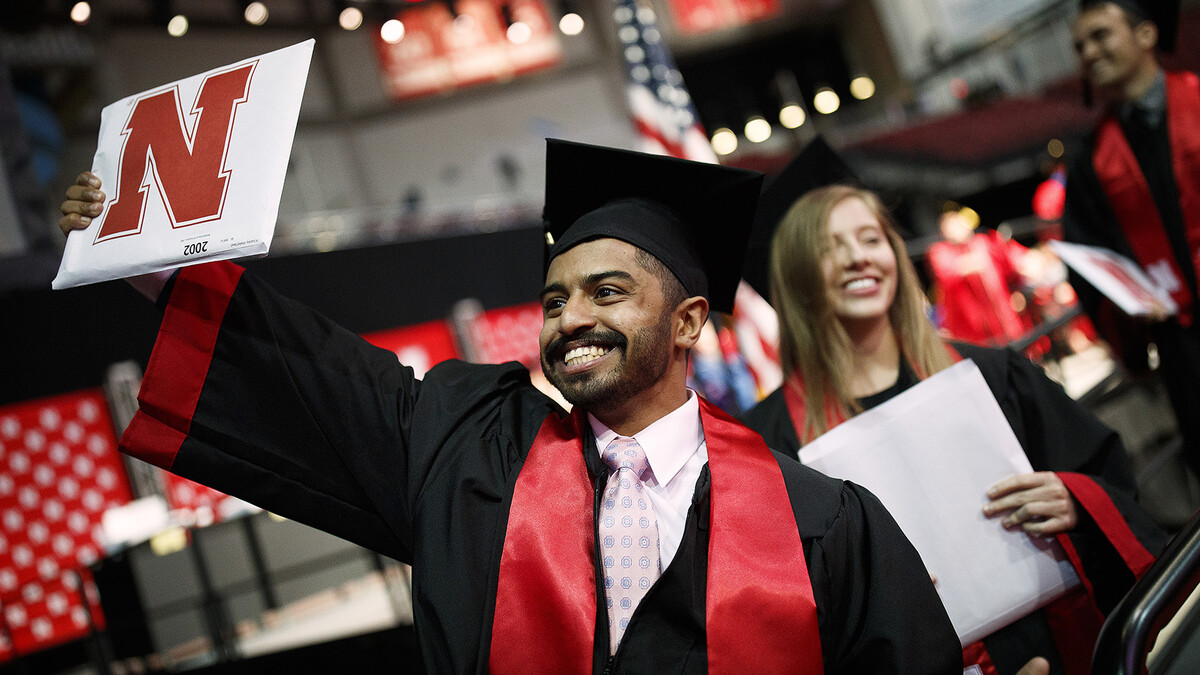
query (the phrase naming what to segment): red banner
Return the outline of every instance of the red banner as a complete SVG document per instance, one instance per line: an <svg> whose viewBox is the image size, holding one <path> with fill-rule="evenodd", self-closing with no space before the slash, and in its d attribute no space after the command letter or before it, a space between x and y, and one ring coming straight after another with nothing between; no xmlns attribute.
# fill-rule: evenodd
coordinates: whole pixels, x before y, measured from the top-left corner
<svg viewBox="0 0 1200 675"><path fill-rule="evenodd" d="M669 7L678 31L683 34L696 35L739 26L769 18L779 16L781 12L781 4L779 0L668 0Z"/></svg>
<svg viewBox="0 0 1200 675"><path fill-rule="evenodd" d="M444 360L459 357L453 334L446 321L431 321L422 324L368 333L361 336L376 346L392 351L396 354L400 362L413 368L418 378L422 377L428 369Z"/></svg>
<svg viewBox="0 0 1200 675"><path fill-rule="evenodd" d="M448 3L430 3L400 11L395 18L403 24L403 36L394 43L388 43L376 32L375 42L386 89L394 99L401 100L434 94L476 84L504 80L520 74L553 66L560 61L562 51L551 17L542 0L458 0L454 5L457 16L452 14ZM509 35L509 26L502 7L507 7L511 21L525 26Z"/></svg>

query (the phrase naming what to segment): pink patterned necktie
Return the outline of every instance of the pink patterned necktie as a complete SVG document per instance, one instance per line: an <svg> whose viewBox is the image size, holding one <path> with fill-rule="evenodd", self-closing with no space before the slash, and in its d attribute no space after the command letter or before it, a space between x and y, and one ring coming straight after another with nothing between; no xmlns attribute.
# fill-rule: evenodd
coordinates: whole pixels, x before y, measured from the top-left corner
<svg viewBox="0 0 1200 675"><path fill-rule="evenodd" d="M598 531L600 537L610 631L610 653L614 653L638 604L661 573L658 524L652 503L642 483L642 477L649 468L645 452L634 438L618 437L608 445L601 457L611 470L600 509Z"/></svg>

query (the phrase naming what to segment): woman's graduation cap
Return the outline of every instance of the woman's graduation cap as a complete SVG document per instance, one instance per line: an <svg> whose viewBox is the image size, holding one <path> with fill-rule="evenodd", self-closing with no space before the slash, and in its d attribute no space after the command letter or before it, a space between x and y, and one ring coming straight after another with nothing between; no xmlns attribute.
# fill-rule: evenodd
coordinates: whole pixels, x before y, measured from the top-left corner
<svg viewBox="0 0 1200 675"><path fill-rule="evenodd" d="M763 297L769 298L769 266L771 241L779 223L794 203L807 192L828 185L843 183L861 187L861 182L847 164L826 142L821 136L817 136L799 153L795 156L783 170L767 183L760 198L758 211L748 247L744 273L744 278Z"/></svg>
<svg viewBox="0 0 1200 675"><path fill-rule="evenodd" d="M690 295L706 296L712 310L731 313L763 175L754 171L547 138L546 198L543 216L546 235L546 266L558 255L583 242L600 238L616 238L645 250L669 268Z"/></svg>

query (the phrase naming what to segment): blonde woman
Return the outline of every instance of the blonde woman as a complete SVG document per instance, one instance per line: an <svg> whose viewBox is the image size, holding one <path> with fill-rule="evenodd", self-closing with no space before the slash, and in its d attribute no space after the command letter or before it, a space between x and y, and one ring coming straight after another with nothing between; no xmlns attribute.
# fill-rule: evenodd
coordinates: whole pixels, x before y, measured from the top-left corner
<svg viewBox="0 0 1200 675"><path fill-rule="evenodd" d="M966 665L979 664L984 673L1015 673L1036 657L1045 657L1053 672L1086 671L1101 618L1150 562L1162 543L1162 534L1132 499L1133 484L1120 438L1074 402L1036 366L1012 351L943 343L925 316L920 283L891 217L874 193L838 184L809 192L787 211L772 240L770 267L772 300L780 319L780 352L786 383L745 416L745 422L765 436L769 446L796 457L800 447L848 418L889 399L962 358L975 360L1036 471L997 482L982 500L984 513L1006 528L1020 528L1032 536L1057 536L1076 556L1076 567L1095 591L1091 596L1080 591L1028 616L964 650Z"/></svg>

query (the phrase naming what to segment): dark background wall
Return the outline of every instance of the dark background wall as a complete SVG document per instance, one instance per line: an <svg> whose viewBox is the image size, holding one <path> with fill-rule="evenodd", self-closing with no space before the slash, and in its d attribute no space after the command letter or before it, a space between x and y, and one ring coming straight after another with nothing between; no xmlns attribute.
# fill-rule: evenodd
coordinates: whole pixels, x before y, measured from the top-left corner
<svg viewBox="0 0 1200 675"><path fill-rule="evenodd" d="M541 228L532 226L497 232L320 253L242 261L245 266L285 294L312 306L349 329L359 333L423 322L446 316L456 301L474 296L488 309L534 300L543 283ZM132 358L146 365L161 314L124 282L115 281L58 291L45 289L7 291L0 296L0 405L101 385L108 364Z"/></svg>

